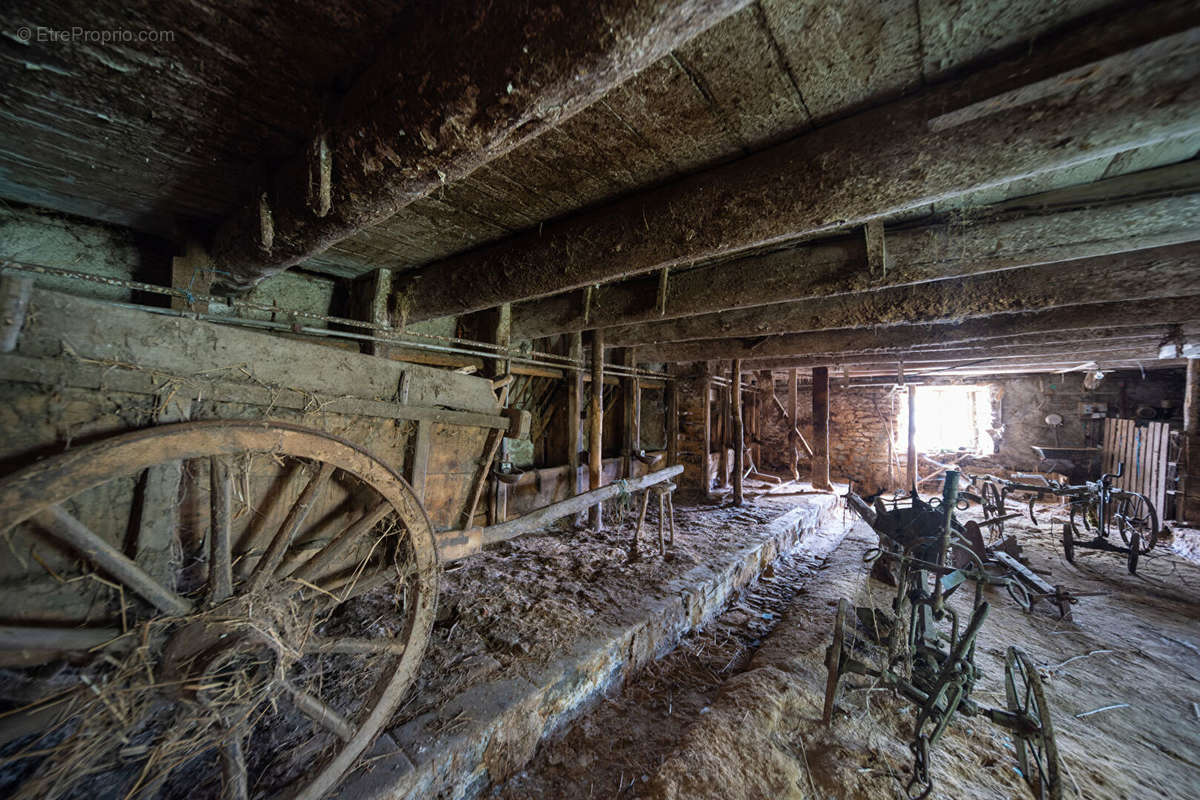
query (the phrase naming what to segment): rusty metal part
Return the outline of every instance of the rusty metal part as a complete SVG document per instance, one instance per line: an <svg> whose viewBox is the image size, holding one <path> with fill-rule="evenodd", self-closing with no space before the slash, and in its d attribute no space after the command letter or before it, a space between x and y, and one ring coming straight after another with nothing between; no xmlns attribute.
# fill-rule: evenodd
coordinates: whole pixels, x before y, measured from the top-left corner
<svg viewBox="0 0 1200 800"><path fill-rule="evenodd" d="M1029 677L1022 655L1011 657L1006 665L1006 684L1037 689L1036 699L1002 709L980 707L970 696L979 673L974 663L975 641L990 610L980 591L987 582L1020 587L1015 597L1027 610L1035 601L1025 585L1033 586L1039 599L1054 596L1066 607L1073 599L1059 588L1051 587L1004 549L986 547L978 523L959 524L954 517L958 474L950 470L940 505L924 501L914 492L909 506L888 508L878 497L873 508L852 492L847 495L847 505L869 522L880 536L880 544L863 557L872 564L872 574L886 560L895 571L892 616L867 608L848 613L846 600L840 601L832 645L826 653L827 681L824 719L831 720L843 674L858 673L910 700L918 707L911 747L914 763L904 794L913 800L929 796L933 788L928 755L955 714L983 716L1013 732L1023 773L1039 798L1061 798L1057 759L1047 706L1036 676ZM942 600L967 581L975 582L974 611L962 627L956 610ZM863 644L858 646L847 627L847 618L865 618ZM878 666L859 655L869 642L880 650ZM985 571L988 564L999 564L1018 577L995 577ZM1026 769L1031 757L1038 765L1036 774Z"/></svg>
<svg viewBox="0 0 1200 800"><path fill-rule="evenodd" d="M435 611L438 565L432 525L411 488L398 473L356 445L321 432L280 422L212 421L155 427L119 435L42 460L0 482L0 532L47 514L53 522L43 529L160 609L140 622L167 635L147 639L151 644L162 639L157 662L165 671L196 679L208 696L224 690L223 677L245 648L274 652L275 676L258 683L256 691L283 696L298 710L341 741L307 776L285 788L291 800L316 800L327 795L385 725L413 680L426 647ZM85 491L163 463L196 460L218 464L247 452L319 463L318 475L327 478L336 470L376 493L387 514L374 507L364 517L375 522L393 514L402 530L406 569L399 573L385 561L368 570L366 560L358 570L359 590L397 581L404 587L405 609L398 635L374 640L351 637L347 650L335 639L318 642L320 652L370 652L378 654L378 680L353 719L347 719L316 696L287 685L284 667L305 654L286 613L276 611L284 598L291 598L283 608L328 609L358 594L352 584L337 598L335 582L322 587L319 569L305 572L313 580L289 581L284 555L298 525L295 507L277 535L279 554L261 560L252 580L234 581L233 574L218 574L234 560L218 553L205 586L181 597L140 570L137 565L102 539L64 509L63 503ZM43 638L46 629L26 626L5 629L4 644L22 647L50 642L68 650L94 645L111 630L77 631L67 638ZM221 758L229 792L236 796L246 783L242 738L251 732L235 726L229 733ZM228 469L213 470L215 516L220 527L230 480ZM328 544L330 550L344 548L348 534L369 535L370 526L352 525ZM218 534L207 538L214 548L231 546L229 537Z"/></svg>

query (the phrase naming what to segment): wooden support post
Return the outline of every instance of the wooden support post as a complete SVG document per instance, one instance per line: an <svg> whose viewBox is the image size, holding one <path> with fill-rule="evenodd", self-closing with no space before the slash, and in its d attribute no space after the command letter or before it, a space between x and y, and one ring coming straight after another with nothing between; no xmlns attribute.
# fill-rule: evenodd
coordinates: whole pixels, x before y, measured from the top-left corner
<svg viewBox="0 0 1200 800"><path fill-rule="evenodd" d="M476 329L476 335L483 341L493 343L507 349L511 341L511 304L504 305L478 313L473 321ZM492 480L490 488L489 520L490 524L498 524L507 520L507 485L497 480ZM498 379L510 373L511 362L508 358L501 357L484 360L484 372L487 377ZM508 445L507 441L502 435L495 457L499 464L503 465L509 462ZM500 391L499 399L500 405L507 405L511 384L506 383ZM491 467L490 461L484 468L489 471Z"/></svg>
<svg viewBox="0 0 1200 800"><path fill-rule="evenodd" d="M791 472L794 480L799 480L800 444L803 440L799 432L798 374L798 370L793 368L787 371L789 384L787 417L790 428L788 437L789 443L789 455Z"/></svg>
<svg viewBox="0 0 1200 800"><path fill-rule="evenodd" d="M566 431L567 453L566 461L569 472L569 495L574 496L579 494L579 475L581 444L581 421L584 392L584 376L582 370L568 372ZM574 363L583 363L583 341L581 332L572 332L570 336L568 355Z"/></svg>
<svg viewBox="0 0 1200 800"><path fill-rule="evenodd" d="M730 448L732 444L731 425L730 416L732 412L732 403L731 398L733 389L732 385L722 389L720 393L720 426L719 485L723 488L730 486Z"/></svg>
<svg viewBox="0 0 1200 800"><path fill-rule="evenodd" d="M916 387L909 385L907 397L908 407L908 429L907 452L907 466L906 479L907 487L915 491L917 479L917 469L916 426L916 404L915 399Z"/></svg>
<svg viewBox="0 0 1200 800"><path fill-rule="evenodd" d="M744 457L744 426L741 382L742 360L733 360L731 367L731 385L733 412L733 435L734 455L733 470L734 504L740 506L744 504L744 476L745 472Z"/></svg>
<svg viewBox="0 0 1200 800"><path fill-rule="evenodd" d="M679 399L677 382L671 379L666 386L666 434L667 466L673 466L679 463L678 443L679 429Z"/></svg>
<svg viewBox="0 0 1200 800"><path fill-rule="evenodd" d="M172 288L199 295L208 294L214 281L214 266L206 249L196 241L190 240L186 243L183 255L172 257L171 276L171 284ZM203 313L207 313L209 309L208 303L181 298L171 298L171 309Z"/></svg>
<svg viewBox="0 0 1200 800"><path fill-rule="evenodd" d="M604 406L603 401L604 375L603 369L604 355L604 329L597 329L592 332L591 396L589 418L589 490L599 489L602 484L602 451ZM592 529L599 531L603 529L602 503L598 502L590 508L589 522Z"/></svg>
<svg viewBox="0 0 1200 800"><path fill-rule="evenodd" d="M771 370L767 369L758 371L755 423L755 468L760 472L765 472L762 453L762 440L765 434L768 418L771 413L774 400L774 392L773 375Z"/></svg>
<svg viewBox="0 0 1200 800"><path fill-rule="evenodd" d="M813 387L812 392L813 414L813 445L812 474L811 481L814 488L821 490L831 490L829 466L829 375L827 367L818 367L813 369Z"/></svg>
<svg viewBox="0 0 1200 800"><path fill-rule="evenodd" d="M623 395L622 445L622 476L628 479L633 476L633 460L640 447L640 384L636 375L624 375L620 378ZM636 357L634 348L625 348L622 354L621 365L631 371L636 369Z"/></svg>
<svg viewBox="0 0 1200 800"><path fill-rule="evenodd" d="M377 325L392 326L389 310L389 301L392 289L392 270L385 268L379 268L355 280L351 286L350 293L351 314L354 318ZM388 357L393 349L388 345L373 341L363 341L362 352L372 355ZM372 335L378 337L386 334L373 330ZM360 328L354 332L362 332Z"/></svg>
<svg viewBox="0 0 1200 800"><path fill-rule="evenodd" d="M711 406L712 402L712 383L711 376L706 373L703 383L703 457L702 470L704 491L706 495L710 493L712 488L712 477L711 456L713 443Z"/></svg>
<svg viewBox="0 0 1200 800"><path fill-rule="evenodd" d="M1181 477L1177 491L1177 517L1191 524L1200 523L1200 359L1192 359L1187 361L1183 409L1183 463L1176 467Z"/></svg>

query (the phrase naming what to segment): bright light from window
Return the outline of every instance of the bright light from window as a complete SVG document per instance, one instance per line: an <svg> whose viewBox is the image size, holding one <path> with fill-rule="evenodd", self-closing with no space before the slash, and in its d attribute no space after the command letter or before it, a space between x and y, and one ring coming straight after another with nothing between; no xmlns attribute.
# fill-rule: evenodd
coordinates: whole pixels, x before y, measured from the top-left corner
<svg viewBox="0 0 1200 800"><path fill-rule="evenodd" d="M994 453L994 442L987 432L991 425L991 405L989 388L985 386L916 386L916 441L918 449L923 452L956 451L962 449L987 455ZM907 405L905 403L897 427L901 449L907 448Z"/></svg>

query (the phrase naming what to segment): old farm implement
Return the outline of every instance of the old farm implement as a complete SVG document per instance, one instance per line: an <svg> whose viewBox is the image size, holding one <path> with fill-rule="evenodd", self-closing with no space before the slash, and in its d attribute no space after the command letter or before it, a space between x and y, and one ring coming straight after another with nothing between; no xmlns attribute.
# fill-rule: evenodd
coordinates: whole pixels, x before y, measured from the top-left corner
<svg viewBox="0 0 1200 800"><path fill-rule="evenodd" d="M21 436L4 443L8 474L0 483L0 600L0 795L22 798L325 798L386 728L415 680L434 625L441 566L617 495L650 489L680 474L679 465L651 472L641 463L626 479L491 525L482 524L480 509L500 436L527 436L529 415L505 407L491 380L350 352L333 361L323 345L290 341L281 360L278 345L253 332L124 310L97 312L95 302L37 291L38 314L25 327L19 352L0 355L7 408L33 410L48 386L72 416L30 413ZM60 341L74 341L74 360L47 356L61 351Z"/></svg>
<svg viewBox="0 0 1200 800"><path fill-rule="evenodd" d="M1124 473L1124 463L1120 463L1116 474L1105 473L1097 480L1074 485L1047 480L1041 476L1023 476L1019 482L988 475L975 478L980 486L979 494L985 520L1001 520L1010 518L1006 505L1007 498L1016 493L1024 493L1031 521L1036 525L1035 502L1049 494L1066 500L1069 507L1069 520L1063 524L1062 543L1065 556L1069 562L1074 562L1076 548L1096 549L1125 555L1127 570L1135 575L1140 556L1150 552L1157 544L1160 531L1157 511L1149 498L1142 494L1114 487L1112 482ZM1080 539L1082 532L1092 534L1090 538Z"/></svg>
<svg viewBox="0 0 1200 800"><path fill-rule="evenodd" d="M845 676L861 675L914 703L918 709L910 748L913 755L912 775L904 790L910 798L927 798L933 787L928 757L955 714L988 719L1013 733L1020 769L1036 798L1054 800L1061 797L1059 765L1052 723L1040 678L1030 658L1016 647L1008 647L1004 675L1006 708L982 706L971 696L980 674L975 662L976 640L991 608L982 593L987 568L955 518L959 473L950 471L940 501L925 502L914 493L910 506L888 508L879 500L873 509L854 494L847 501L880 535L880 546L867 553L868 560L885 563L895 584L891 613L840 601L826 660L828 673L823 720L831 724ZM968 581L974 581L974 596L967 614L946 601Z"/></svg>

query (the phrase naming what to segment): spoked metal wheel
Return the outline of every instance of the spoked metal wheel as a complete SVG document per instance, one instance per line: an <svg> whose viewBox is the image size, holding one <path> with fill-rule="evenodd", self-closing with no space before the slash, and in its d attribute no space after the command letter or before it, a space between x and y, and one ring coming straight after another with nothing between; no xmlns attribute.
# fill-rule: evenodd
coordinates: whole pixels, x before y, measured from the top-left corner
<svg viewBox="0 0 1200 800"><path fill-rule="evenodd" d="M5 599L0 637L0 794L17 797L319 798L328 794L388 722L414 678L428 640L436 603L437 559L431 524L410 486L389 467L348 441L284 423L218 421L165 426L123 434L43 461L0 482L0 530L11 553L0 588L16 586Z"/></svg>
<svg viewBox="0 0 1200 800"><path fill-rule="evenodd" d="M843 662L845 658L846 626L853 617L853 609L849 601L843 598L839 600L834 626L833 639L826 652L827 682L822 719L825 726L831 723L840 683Z"/></svg>
<svg viewBox="0 0 1200 800"><path fill-rule="evenodd" d="M1006 655L1005 686L1008 710L1018 717L1025 725L1025 729L1013 730L1019 766L1035 797L1041 800L1060 800L1062 793L1058 757L1053 728L1040 677L1031 659L1017 647L1009 647Z"/></svg>
<svg viewBox="0 0 1200 800"><path fill-rule="evenodd" d="M1114 515L1120 535L1124 543L1129 546L1134 534L1136 534L1142 554L1149 552L1157 544L1158 521L1156 512L1151 502L1144 495L1123 493L1117 502Z"/></svg>
<svg viewBox="0 0 1200 800"><path fill-rule="evenodd" d="M999 487L991 481L985 481L981 488L981 504L984 521L1005 515L1005 505ZM1003 534L1004 522L999 522L990 526L992 538L996 540L1002 538Z"/></svg>

